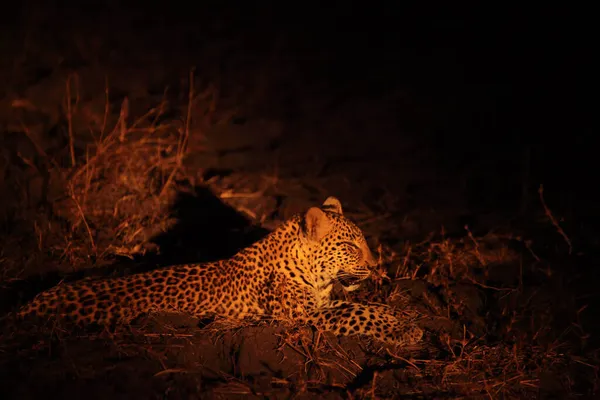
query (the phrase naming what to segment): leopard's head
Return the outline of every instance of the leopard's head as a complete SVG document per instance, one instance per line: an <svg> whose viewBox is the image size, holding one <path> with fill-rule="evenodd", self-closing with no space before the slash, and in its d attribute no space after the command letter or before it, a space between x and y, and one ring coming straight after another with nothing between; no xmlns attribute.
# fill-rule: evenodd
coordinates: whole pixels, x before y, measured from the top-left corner
<svg viewBox="0 0 600 400"><path fill-rule="evenodd" d="M377 263L367 244L366 240L361 230L351 221L344 216L341 204L337 198L329 197L321 207L312 207L303 215L303 233L310 245L311 251L310 257L313 270L317 272L323 281L337 279L345 286L350 286L369 277Z"/></svg>

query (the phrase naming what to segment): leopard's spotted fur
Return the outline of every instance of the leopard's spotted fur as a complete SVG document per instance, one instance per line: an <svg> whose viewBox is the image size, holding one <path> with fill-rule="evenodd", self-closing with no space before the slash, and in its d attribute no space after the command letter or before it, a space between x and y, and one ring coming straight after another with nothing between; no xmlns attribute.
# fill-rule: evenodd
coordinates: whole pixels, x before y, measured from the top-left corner
<svg viewBox="0 0 600 400"><path fill-rule="evenodd" d="M360 229L343 215L341 204L336 198L329 197L321 208L312 207L305 213L294 216L263 239L242 250L230 259L210 263L173 266L131 276L100 280L90 280L57 286L39 295L19 311L18 316L23 318L32 315L65 318L79 325L127 323L142 314L161 311L173 311L186 313L202 318L225 316L235 320L283 319L292 318L338 335L366 335L385 342L404 345L418 342L424 333L420 328L397 317L391 308L381 305L366 305L329 299L334 279L344 277L359 281L368 277L377 263L372 254Z"/></svg>

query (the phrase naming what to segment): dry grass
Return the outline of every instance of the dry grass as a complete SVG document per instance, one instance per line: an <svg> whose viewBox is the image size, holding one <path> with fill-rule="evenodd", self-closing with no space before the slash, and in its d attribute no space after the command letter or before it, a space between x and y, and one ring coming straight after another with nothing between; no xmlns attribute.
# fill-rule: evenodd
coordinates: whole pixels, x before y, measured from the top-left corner
<svg viewBox="0 0 600 400"><path fill-rule="evenodd" d="M126 96L114 114L115 105L109 103L108 81L106 86L104 115L90 115L91 111L79 99L79 85L73 85L74 77L69 75L66 84L64 108L68 141L68 165L46 154L33 136L28 137L38 151L34 156L46 159L47 174L53 178L50 184L54 194L51 205L54 216L66 223L60 226L46 219L33 218L32 228L38 250L59 254L62 261L77 269L94 260L99 261L111 259L116 255L129 257L157 249L149 242L152 237L169 229L174 222L169 210L178 193L193 185L196 176L187 174L184 164L191 127L191 110L207 97L205 92L201 97L194 94L193 70L190 74L190 88L187 108L181 118L171 116L178 106L164 100L140 116L130 115L130 102ZM74 120L81 119L83 114L90 122L85 132L74 131ZM6 279L21 275L21 271L3 268ZM31 169L39 170L33 162L29 162ZM19 200L27 202L27 197ZM215 107L209 103L206 107Z"/></svg>
<svg viewBox="0 0 600 400"><path fill-rule="evenodd" d="M74 231L84 231L87 235L87 245L84 251L101 258L107 253L130 256L145 251L144 247L157 232L167 230L172 222L169 217L168 209L177 193L176 182L185 179L183 164L189 136L189 117L184 121L163 120L168 107L166 100L129 124L129 102L126 97L121 104L119 116L112 130L105 133L110 106L107 102L101 131L94 135L97 139L93 145L86 148L85 158L81 166L75 166L69 171L67 185L69 197L58 205L57 213L68 219ZM190 93L190 105L194 99L192 87Z"/></svg>

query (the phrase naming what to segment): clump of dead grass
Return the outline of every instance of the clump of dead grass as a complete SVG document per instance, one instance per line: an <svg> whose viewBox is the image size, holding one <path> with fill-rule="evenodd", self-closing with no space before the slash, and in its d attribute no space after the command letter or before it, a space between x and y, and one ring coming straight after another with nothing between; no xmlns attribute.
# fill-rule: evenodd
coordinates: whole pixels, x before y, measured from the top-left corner
<svg viewBox="0 0 600 400"><path fill-rule="evenodd" d="M102 255L107 252L129 255L141 251L143 246L158 229L167 229L169 224L168 209L176 193L174 186L175 180L183 178L182 159L185 153L183 145L184 129L171 121L164 123L158 122L164 109L164 103L154 108L131 125L127 127L127 101L124 101L119 119L113 131L98 140L92 155L86 154L85 163L72 170L67 185L69 197L57 205L57 213L68 219L74 231L86 232L88 249L95 254Z"/></svg>
<svg viewBox="0 0 600 400"><path fill-rule="evenodd" d="M440 285L450 282L455 282L466 279L472 282L475 276L481 276L481 285L487 275L485 270L500 265L511 264L519 261L521 255L508 245L508 241L515 239L510 235L501 235L489 233L482 237L476 237L469 230L463 238L447 238L443 234L436 240L432 235L425 241L419 243L406 245L401 267L396 270L396 278L405 277L416 278L417 276L422 277L429 283L436 285Z"/></svg>
<svg viewBox="0 0 600 400"><path fill-rule="evenodd" d="M86 232L88 249L100 256L110 253L130 256L146 250L145 246L153 235L168 228L174 221L169 217L168 209L177 194L176 183L186 179L183 163L189 138L191 104L193 100L193 74L190 74L190 86L188 115L185 120L164 119L169 104L164 101L130 123L129 102L127 98L123 100L118 118L109 132L106 128L109 110L108 93L102 127L93 144L86 148L85 160L79 165L75 165L75 157L72 156L73 167L69 174L67 185L68 197L62 204L58 204L59 213L70 221L73 231ZM72 112L69 107L68 112L69 118Z"/></svg>
<svg viewBox="0 0 600 400"><path fill-rule="evenodd" d="M65 138L66 146L53 153L47 152L38 139L49 133L32 134L26 120L22 120L23 140L33 150L25 154L17 154L27 165L27 176L46 177L48 206L39 208L27 191L29 181L21 182L19 174L12 174L18 189L14 191L14 211L9 233L2 236L0 260L0 282L7 284L28 276L58 271L69 272L109 263L117 256L131 257L160 250L149 240L172 227L177 222L170 210L179 193L191 191L199 174L186 171L184 161L192 146L194 152L202 149L195 140L190 147L190 133L194 126L204 126L216 107L213 85L198 94L194 91L194 69L189 74L189 88L187 105L169 102L166 90L162 100L141 111L132 112L135 106L126 96L118 103L110 100L110 83L106 81L103 112L93 107L102 101L84 100L80 92L83 85L76 74L69 75L65 83L64 99L57 129ZM15 113L26 105L27 110L39 111L25 98L12 103Z"/></svg>
<svg viewBox="0 0 600 400"><path fill-rule="evenodd" d="M116 114L112 111L116 106L110 103L108 81L106 86L104 114L100 116L94 115L86 133L80 131L82 114L88 115L91 111L80 101L79 82L71 76L67 79L64 104L65 130L68 137L68 163L47 162L48 174L54 177L52 184L59 187L60 195L54 195L51 206L54 216L67 223L61 225L46 219L41 222L33 218L38 250L55 254L74 269L90 262L90 258L101 260L117 255L130 257L150 250L157 251L149 239L172 226L175 222L169 211L179 191L186 190L195 179L184 170L184 159L188 151L192 106L195 101L193 70L190 74L190 86L187 113L172 113L179 105L169 104L166 98L140 116L131 115L129 98L124 97ZM43 151L38 155L50 159Z"/></svg>

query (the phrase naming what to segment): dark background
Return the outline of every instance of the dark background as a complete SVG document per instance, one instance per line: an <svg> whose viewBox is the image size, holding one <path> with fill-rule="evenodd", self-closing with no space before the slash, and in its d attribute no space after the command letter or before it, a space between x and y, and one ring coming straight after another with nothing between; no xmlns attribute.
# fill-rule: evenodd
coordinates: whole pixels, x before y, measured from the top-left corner
<svg viewBox="0 0 600 400"><path fill-rule="evenodd" d="M361 167L386 174L388 182L394 180L393 174L416 175L427 172L433 188L441 197L463 196L470 212L504 212L513 215L539 209L537 188L544 183L548 202L575 230L592 223L598 214L595 192L594 97L593 61L594 57L592 11L581 8L545 5L516 7L427 4L414 5L385 2L346 3L204 2L195 3L171 2L26 2L3 14L4 65L13 64L28 37L40 47L61 53L60 65L44 65L33 57L6 75L4 95L22 94L28 86L57 69L76 70L89 62L70 50L74 35L101 37L97 60L101 67L145 71L158 67L173 71L171 82L158 82L157 90L180 79L189 66L195 66L198 79L217 83L223 94L243 86L264 71L269 90L240 112L239 119L270 118L286 125L278 143L281 157L321 156L334 164L345 157L373 158ZM352 129L331 129L324 122L331 118L348 119ZM413 157L419 172L397 161ZM443 194L442 182L460 192ZM403 196L410 188L401 184L396 193ZM352 116L343 105L357 103ZM374 109L385 121L369 117ZM155 56L150 63L144 57L151 52ZM370 109L361 117L361 107Z"/></svg>

